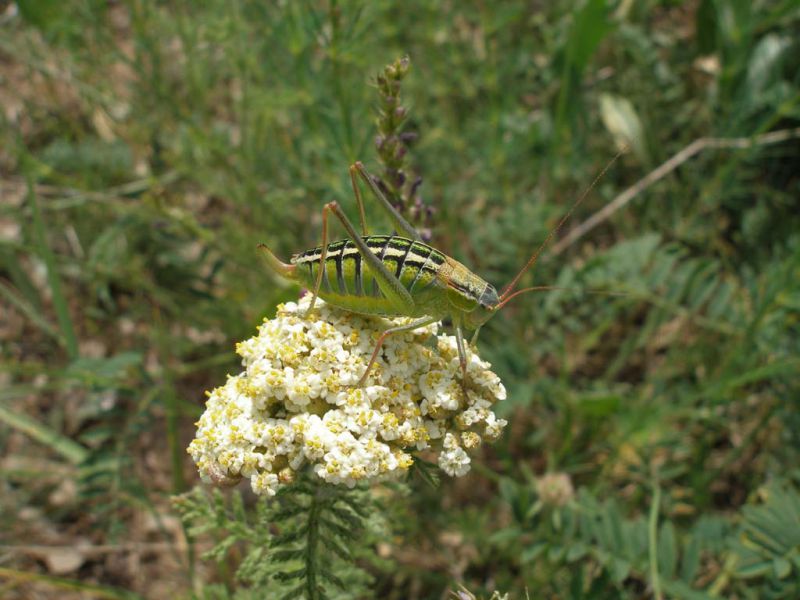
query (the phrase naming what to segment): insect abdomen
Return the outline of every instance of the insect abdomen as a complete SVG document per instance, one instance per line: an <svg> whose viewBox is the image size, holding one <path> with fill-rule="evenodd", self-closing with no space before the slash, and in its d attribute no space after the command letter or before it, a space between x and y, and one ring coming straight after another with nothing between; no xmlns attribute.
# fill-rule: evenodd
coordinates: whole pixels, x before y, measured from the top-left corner
<svg viewBox="0 0 800 600"><path fill-rule="evenodd" d="M380 289L371 270L361 256L354 242L348 239L330 243L327 248L326 265L322 278L320 296L327 301L355 311L373 314L392 314L391 305ZM390 273L397 278L413 297L420 297L427 290L437 285L439 271L446 262L446 255L423 243L398 236L376 235L363 238L370 250L379 257ZM291 262L297 266L297 276L309 289L314 286L320 267L322 248L318 247L294 256Z"/></svg>

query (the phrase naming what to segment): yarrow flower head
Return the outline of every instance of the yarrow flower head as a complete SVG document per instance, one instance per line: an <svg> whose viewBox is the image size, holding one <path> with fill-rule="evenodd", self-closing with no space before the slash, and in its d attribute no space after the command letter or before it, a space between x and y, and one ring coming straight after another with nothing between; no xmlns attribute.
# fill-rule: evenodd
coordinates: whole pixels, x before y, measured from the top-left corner
<svg viewBox="0 0 800 600"><path fill-rule="evenodd" d="M363 387L354 387L364 373L377 338L387 327L406 324L407 318L384 319L362 316L336 308L318 300L314 311L307 316L308 296L298 302L278 306L276 318L263 321L256 336L236 345L244 370L208 394L205 412L197 424L197 434L188 449L204 478L227 483L247 476L255 493L273 495L281 485L293 482L296 473L308 464L322 481L352 487L359 481L392 478L408 470L413 463L412 452L425 450L438 453L438 465L450 476L462 476L470 470L470 453L484 441L497 440L507 422L491 412L494 403L506 397L505 388L489 366L467 347L467 381L463 386L455 337L438 334L438 323L388 336Z"/></svg>

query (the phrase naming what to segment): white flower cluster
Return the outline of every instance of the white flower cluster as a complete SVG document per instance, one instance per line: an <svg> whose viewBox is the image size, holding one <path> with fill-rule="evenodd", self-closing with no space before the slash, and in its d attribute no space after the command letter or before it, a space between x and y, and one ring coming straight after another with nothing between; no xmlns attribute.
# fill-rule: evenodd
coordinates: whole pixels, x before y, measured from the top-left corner
<svg viewBox="0 0 800 600"><path fill-rule="evenodd" d="M318 300L314 312L307 316L308 297L297 303L279 305L275 319L265 320L256 336L237 345L237 351L243 358L244 371L207 395L206 410L197 424L197 434L188 449L202 474L219 482L232 482L248 476L254 492L271 495L307 464L311 464L316 475L327 482L352 486L359 480L392 477L407 470L414 462L410 452L426 449L437 452L439 466L451 476L462 476L470 470L469 450L499 437L506 423L492 412L491 405L507 396L503 385L487 363L467 349L467 384L463 387L455 337L439 334L434 345L424 343L438 332L438 324L388 336L363 388L354 387L363 374L380 333L389 325L407 324L407 318L385 319L362 316L333 307Z"/></svg>

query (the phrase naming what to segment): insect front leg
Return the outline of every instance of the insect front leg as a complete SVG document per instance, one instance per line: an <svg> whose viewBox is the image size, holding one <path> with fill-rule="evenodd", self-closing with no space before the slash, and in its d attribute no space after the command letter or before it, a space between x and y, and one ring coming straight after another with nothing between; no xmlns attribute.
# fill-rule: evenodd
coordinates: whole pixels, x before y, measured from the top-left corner
<svg viewBox="0 0 800 600"><path fill-rule="evenodd" d="M306 312L306 316L310 315L314 308L316 300L318 296L323 276L325 275L328 246L328 216L330 210L330 203L323 206L322 217L322 232L321 251L319 267L314 283L311 301Z"/></svg>
<svg viewBox="0 0 800 600"><path fill-rule="evenodd" d="M465 396L465 400L468 400L467 377L467 363L465 345L462 330L460 324L455 324L456 342L461 370L462 372L462 389Z"/></svg>
<svg viewBox="0 0 800 600"><path fill-rule="evenodd" d="M474 350L476 347L479 334L481 328L480 326L475 329L475 330L470 340L469 344Z"/></svg>

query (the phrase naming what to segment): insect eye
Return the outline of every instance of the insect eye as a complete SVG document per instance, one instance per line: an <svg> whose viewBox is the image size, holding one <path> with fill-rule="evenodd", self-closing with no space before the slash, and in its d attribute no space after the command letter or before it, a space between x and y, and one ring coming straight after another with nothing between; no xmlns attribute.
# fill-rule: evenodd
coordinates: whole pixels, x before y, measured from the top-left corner
<svg viewBox="0 0 800 600"><path fill-rule="evenodd" d="M483 292L480 298L479 303L482 308L489 310L493 308L498 304L499 300L495 288L489 285Z"/></svg>

